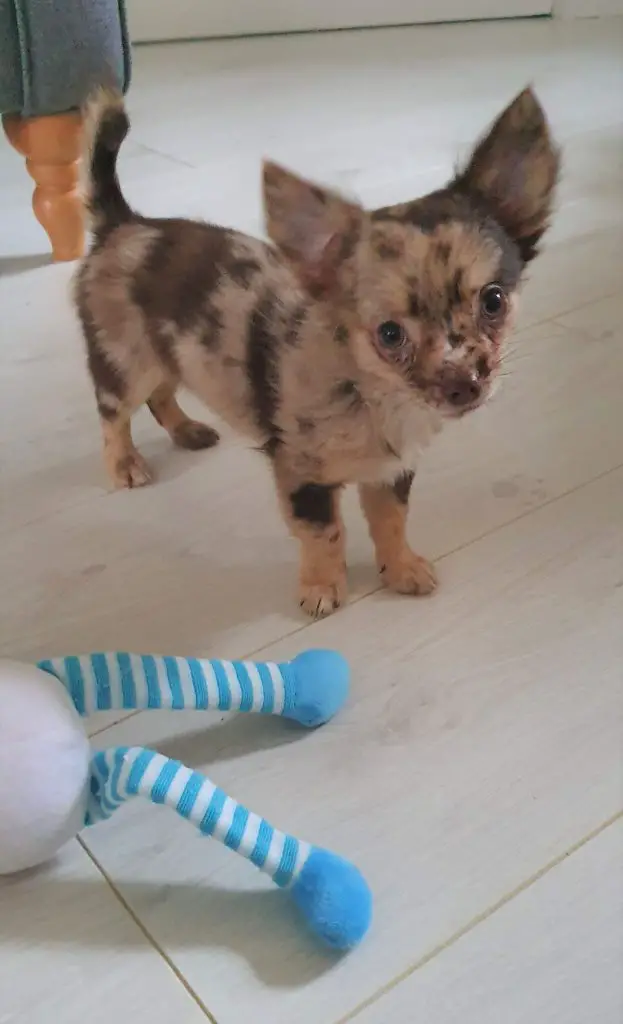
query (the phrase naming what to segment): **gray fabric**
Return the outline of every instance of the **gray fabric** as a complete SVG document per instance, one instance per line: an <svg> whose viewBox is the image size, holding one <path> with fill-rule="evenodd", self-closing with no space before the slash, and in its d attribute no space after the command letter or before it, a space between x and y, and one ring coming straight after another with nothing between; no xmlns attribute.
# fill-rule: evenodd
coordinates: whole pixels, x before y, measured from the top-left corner
<svg viewBox="0 0 623 1024"><path fill-rule="evenodd" d="M0 112L35 116L61 112L80 106L94 87L101 84L115 84L127 90L130 77L130 52L123 0L0 0Z"/></svg>
<svg viewBox="0 0 623 1024"><path fill-rule="evenodd" d="M20 109L22 101L21 71L17 24L12 0L0 0L0 112L12 112Z"/></svg>

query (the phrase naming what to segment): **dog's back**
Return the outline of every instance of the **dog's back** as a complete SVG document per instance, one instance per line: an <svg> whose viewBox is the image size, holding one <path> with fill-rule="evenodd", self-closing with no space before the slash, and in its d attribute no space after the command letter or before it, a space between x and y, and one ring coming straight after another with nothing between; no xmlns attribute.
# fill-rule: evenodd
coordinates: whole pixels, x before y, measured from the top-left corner
<svg viewBox="0 0 623 1024"><path fill-rule="evenodd" d="M121 192L116 170L117 154L130 126L120 98L102 91L89 106L88 122L90 130L88 201L93 233L93 244L76 277L74 294L86 341L89 367L94 382L99 413L108 430L108 469L120 485L142 483L140 471L136 480L128 479L129 450L111 436L144 401L180 444L189 441L191 447L208 446L218 440L211 428L184 427L172 394L181 382L197 393L215 413L260 445L266 445L274 432L272 398L277 344L289 345L300 326L302 292L292 272L268 245L225 228L192 220L148 218L134 211Z"/></svg>

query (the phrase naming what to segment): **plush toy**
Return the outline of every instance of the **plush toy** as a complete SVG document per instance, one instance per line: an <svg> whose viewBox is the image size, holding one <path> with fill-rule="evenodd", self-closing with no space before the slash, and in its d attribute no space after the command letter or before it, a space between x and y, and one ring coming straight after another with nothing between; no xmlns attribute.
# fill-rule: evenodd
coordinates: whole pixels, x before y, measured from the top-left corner
<svg viewBox="0 0 623 1024"><path fill-rule="evenodd" d="M346 700L350 669L341 655L327 651L306 651L288 663L237 662L115 653L53 659L40 662L37 667L10 661L0 661L0 875L39 865L51 857L82 828L109 817L127 798L139 796L170 807L200 830L252 862L289 893L314 932L329 945L342 950L355 946L368 930L371 914L371 894L358 868L336 855L279 831L262 818L237 803L203 775L154 751L137 747L112 748L93 754L79 716L112 709L184 709L255 712L283 716L310 728L327 722Z"/></svg>

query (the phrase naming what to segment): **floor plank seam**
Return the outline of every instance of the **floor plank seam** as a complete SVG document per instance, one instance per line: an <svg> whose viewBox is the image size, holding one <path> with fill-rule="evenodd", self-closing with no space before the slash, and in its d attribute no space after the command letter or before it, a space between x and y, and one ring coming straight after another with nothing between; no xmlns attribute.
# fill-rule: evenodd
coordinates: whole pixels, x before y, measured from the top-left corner
<svg viewBox="0 0 623 1024"><path fill-rule="evenodd" d="M349 1024L364 1011L381 1000L388 993L453 946L504 907L525 892L568 859L619 821L623 820L623 808L622 808L573 844L495 902L446 939L421 957L417 961L337 1020L334 1024Z"/></svg>
<svg viewBox="0 0 623 1024"><path fill-rule="evenodd" d="M596 295L591 298L571 307L560 310L555 313L533 321L529 321L525 326L521 326L518 330L514 332L511 342L517 335L522 334L549 323L554 323L559 326L569 329L567 325L559 323L558 318L569 316L600 301L614 297L616 293L608 292ZM574 328L571 330L575 331L578 329Z"/></svg>
<svg viewBox="0 0 623 1024"><path fill-rule="evenodd" d="M438 557L435 561L439 562L498 532L571 495L582 489L591 485L623 469L623 462L588 480L583 482L556 496L519 514L511 520L491 529L463 544L451 549ZM313 627L324 620L304 622L288 632L260 647L236 656L238 660L257 660L277 644L290 639L300 633ZM89 734L91 738L101 735L121 723L144 712L136 711L131 711L117 722L105 726ZM383 588L380 584L373 589L351 599L346 608L356 605L375 594L382 592ZM427 640L431 639L430 635Z"/></svg>
<svg viewBox="0 0 623 1024"><path fill-rule="evenodd" d="M132 920L149 944L164 962L210 1024L219 1024L216 1018L191 986L172 959L152 935L133 909L109 875L84 841L81 836L77 836L77 841L102 877L105 883L109 888L117 901Z"/></svg>
<svg viewBox="0 0 623 1024"><path fill-rule="evenodd" d="M149 145L144 143L137 139L136 144L140 149L149 154L160 158L178 168L182 167L189 170L197 171L202 169L187 161Z"/></svg>

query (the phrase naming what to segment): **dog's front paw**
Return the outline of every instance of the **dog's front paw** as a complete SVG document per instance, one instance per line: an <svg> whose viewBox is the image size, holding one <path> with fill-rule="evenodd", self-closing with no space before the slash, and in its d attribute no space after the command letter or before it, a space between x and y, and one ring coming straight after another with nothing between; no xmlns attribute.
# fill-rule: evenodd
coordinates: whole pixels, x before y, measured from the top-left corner
<svg viewBox="0 0 623 1024"><path fill-rule="evenodd" d="M321 580L300 578L299 595L300 607L309 615L314 618L326 617L339 608L345 601L347 593L346 577L345 574L332 579Z"/></svg>
<svg viewBox="0 0 623 1024"><path fill-rule="evenodd" d="M136 488L145 486L152 481L152 475L148 464L138 451L133 450L114 460L106 459L108 471L112 482L115 489Z"/></svg>
<svg viewBox="0 0 623 1024"><path fill-rule="evenodd" d="M432 593L437 586L437 577L434 567L429 561L406 548L398 559L381 567L380 574L384 584L393 591L403 594L423 596Z"/></svg>

